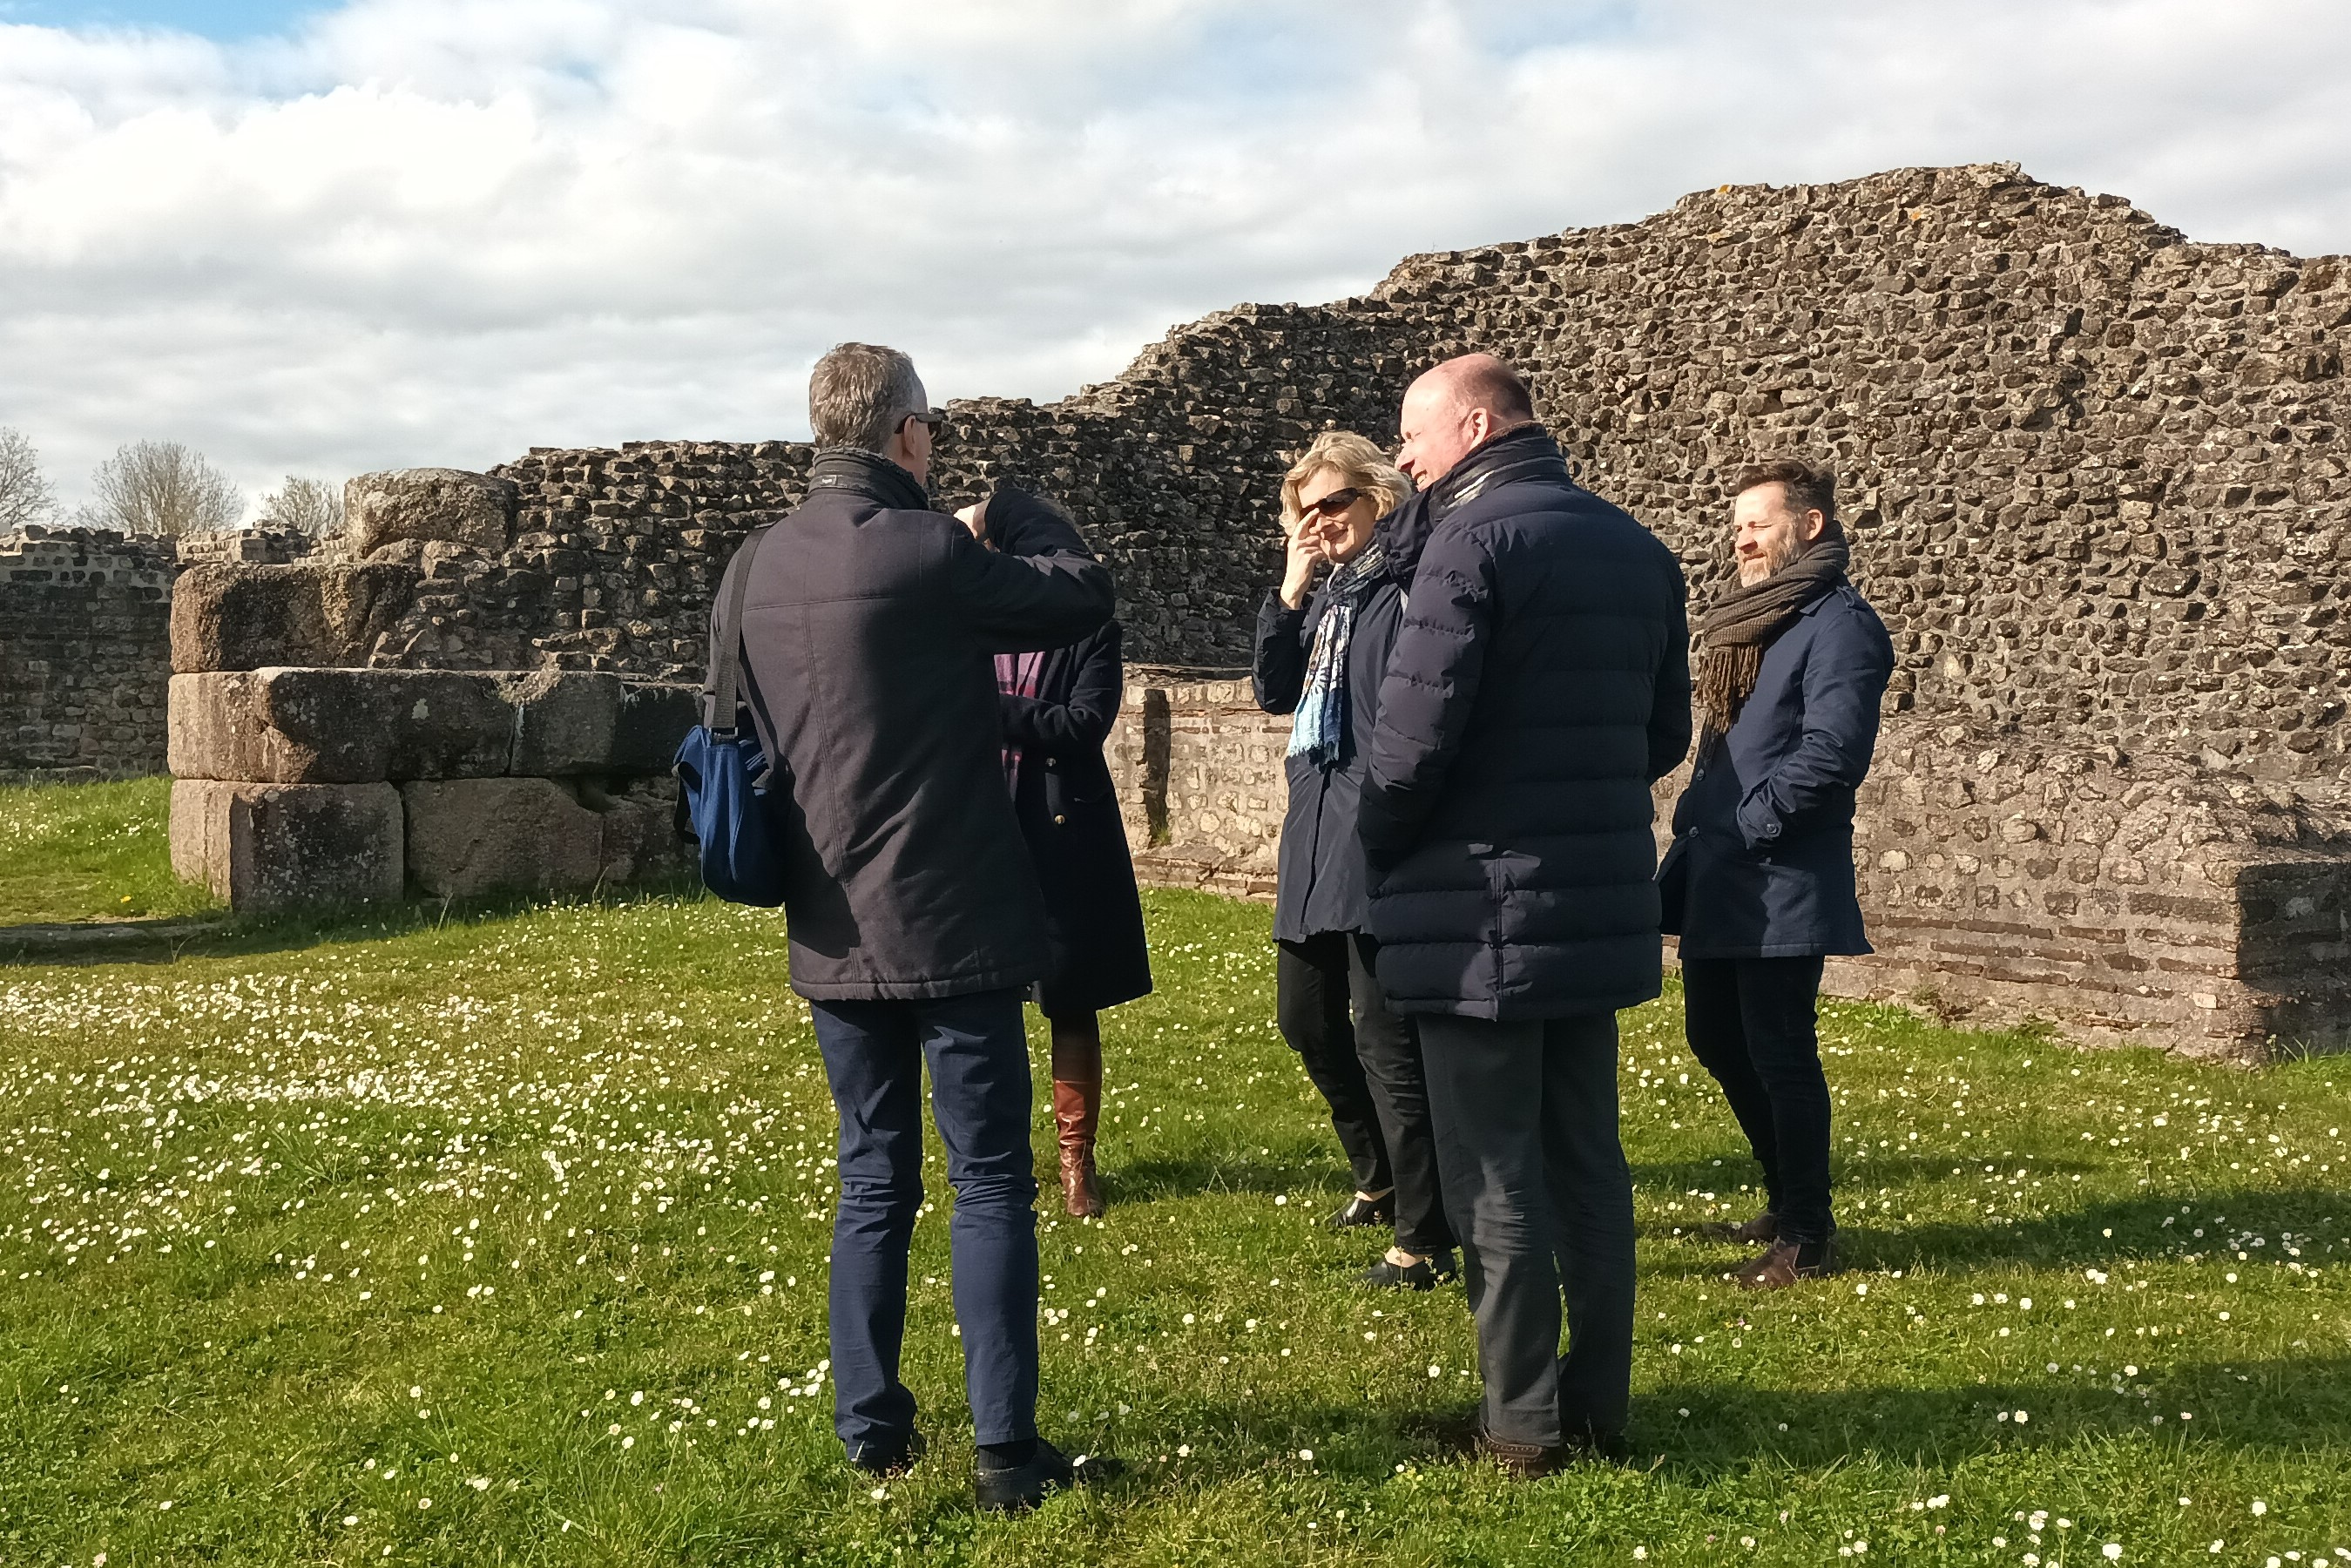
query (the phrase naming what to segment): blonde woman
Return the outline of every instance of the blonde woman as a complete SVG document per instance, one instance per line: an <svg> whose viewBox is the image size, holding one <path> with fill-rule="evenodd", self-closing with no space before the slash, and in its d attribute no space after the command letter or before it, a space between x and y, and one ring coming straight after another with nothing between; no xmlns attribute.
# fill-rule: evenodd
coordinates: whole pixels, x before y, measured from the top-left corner
<svg viewBox="0 0 2351 1568"><path fill-rule="evenodd" d="M1254 671L1256 696L1266 712L1294 715L1286 764L1290 797L1281 836L1275 924L1279 1026L1327 1103L1355 1183L1354 1197L1330 1219L1333 1228L1392 1224L1395 1245L1361 1277L1369 1285L1427 1290L1454 1270L1454 1239L1444 1217L1416 1028L1387 1007L1375 979L1376 947L1369 933L1368 871L1356 835L1357 806L1387 653L1400 627L1418 529L1378 525L1403 505L1418 514L1409 481L1365 437L1332 431L1320 436L1285 476L1280 493L1286 569L1259 612Z"/></svg>

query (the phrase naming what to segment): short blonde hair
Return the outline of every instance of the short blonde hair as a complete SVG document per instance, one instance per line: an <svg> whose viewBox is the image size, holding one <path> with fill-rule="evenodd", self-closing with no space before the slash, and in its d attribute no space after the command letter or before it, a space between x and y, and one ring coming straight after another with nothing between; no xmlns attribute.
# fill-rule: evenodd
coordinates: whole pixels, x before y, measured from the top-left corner
<svg viewBox="0 0 2351 1568"><path fill-rule="evenodd" d="M1368 492L1375 503L1377 516L1385 517L1413 492L1409 480L1374 443L1357 433L1333 430L1322 433L1285 474L1280 489L1281 517L1285 528L1294 529L1303 512L1298 497L1305 481L1324 469L1335 470L1349 486Z"/></svg>

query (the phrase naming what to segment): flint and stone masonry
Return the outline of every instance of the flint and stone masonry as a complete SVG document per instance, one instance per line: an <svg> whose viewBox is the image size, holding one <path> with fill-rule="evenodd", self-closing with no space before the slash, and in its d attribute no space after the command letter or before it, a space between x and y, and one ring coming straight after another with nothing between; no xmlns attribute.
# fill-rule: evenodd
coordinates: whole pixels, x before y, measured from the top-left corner
<svg viewBox="0 0 2351 1568"><path fill-rule="evenodd" d="M1724 484L1754 454L1796 451L1837 466L1860 584L1884 613L1900 651L1877 767L1861 807L1862 894L1882 953L1832 970L1837 988L2231 1058L2351 1042L2351 810L2339 564L2351 551L2343 351L2351 267L2253 245L2193 245L2119 197L2043 185L2010 164L1896 171L1835 184L1706 190L1648 220L1405 259L1370 294L1324 306L1242 306L1175 329L1115 380L1050 405L987 398L953 403L935 483L951 505L1008 479L1043 487L1070 503L1118 576L1132 657L1168 667L1136 676L1117 744L1132 825L1150 875L1260 896L1270 885L1282 731L1216 672L1245 664L1250 618L1277 567L1271 499L1287 457L1334 424L1388 440L1405 381L1447 354L1486 348L1522 367L1584 484L1625 506L1678 550L1700 601L1729 578ZM354 480L346 559L296 569L206 565L182 578L174 619L217 629L227 670L288 662L428 670L554 669L690 681L698 675L714 582L743 536L799 500L811 454L797 444L651 442L597 451L538 449L485 476L436 469Z"/></svg>
<svg viewBox="0 0 2351 1568"><path fill-rule="evenodd" d="M285 533L251 531L175 541L81 528L36 527L0 537L0 780L75 780L156 773L163 766L171 589L183 564L198 560L285 561L308 550L308 541Z"/></svg>

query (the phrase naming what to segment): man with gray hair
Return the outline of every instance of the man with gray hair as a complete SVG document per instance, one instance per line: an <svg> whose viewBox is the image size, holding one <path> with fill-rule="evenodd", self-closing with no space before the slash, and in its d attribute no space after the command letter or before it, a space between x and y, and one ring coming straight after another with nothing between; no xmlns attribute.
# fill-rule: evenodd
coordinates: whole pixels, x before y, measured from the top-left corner
<svg viewBox="0 0 2351 1568"><path fill-rule="evenodd" d="M921 1089L925 1063L956 1201L950 1224L953 1290L978 1452L974 1485L984 1507L1023 1508L1075 1479L1072 1464L1036 1433L1038 1271L1024 989L1050 968L1042 895L1003 779L994 653L1052 649L1091 633L1113 613L1113 585L1064 513L1036 497L1001 488L974 509L975 529L932 507L925 487L935 434L943 422L904 352L847 342L823 356L811 376L809 410L819 450L803 505L745 545L720 584L718 602L741 604L736 626L714 615L713 667L723 638L739 634L747 706L779 785L791 986L807 1000L840 1119L839 1180L829 1300L837 1430L853 1464L879 1476L904 1469L923 1452L913 1395L899 1379L910 1237L923 1204Z"/></svg>

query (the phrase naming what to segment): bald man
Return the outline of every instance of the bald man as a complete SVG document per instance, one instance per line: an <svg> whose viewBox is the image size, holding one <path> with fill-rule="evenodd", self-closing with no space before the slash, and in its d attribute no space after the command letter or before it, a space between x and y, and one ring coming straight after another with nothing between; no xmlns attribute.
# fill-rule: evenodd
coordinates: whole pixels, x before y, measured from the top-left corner
<svg viewBox="0 0 2351 1568"><path fill-rule="evenodd" d="M1395 1011L1418 1015L1447 1217L1460 1241L1485 1381L1476 1441L1514 1476L1537 1477L1578 1456L1621 1454L1628 1410L1633 1332L1634 1240L1630 1180L1617 1130L1615 1011L1659 995L1661 961L1650 784L1677 765L1690 740L1685 588L1677 558L1627 514L1576 486L1515 371L1482 353L1446 361L1414 382L1403 402L1401 465L1421 488L1398 526L1427 530L1404 620L1383 681L1358 827L1377 881L1371 909L1380 982ZM1563 1295L1570 1348L1559 1354Z"/></svg>

